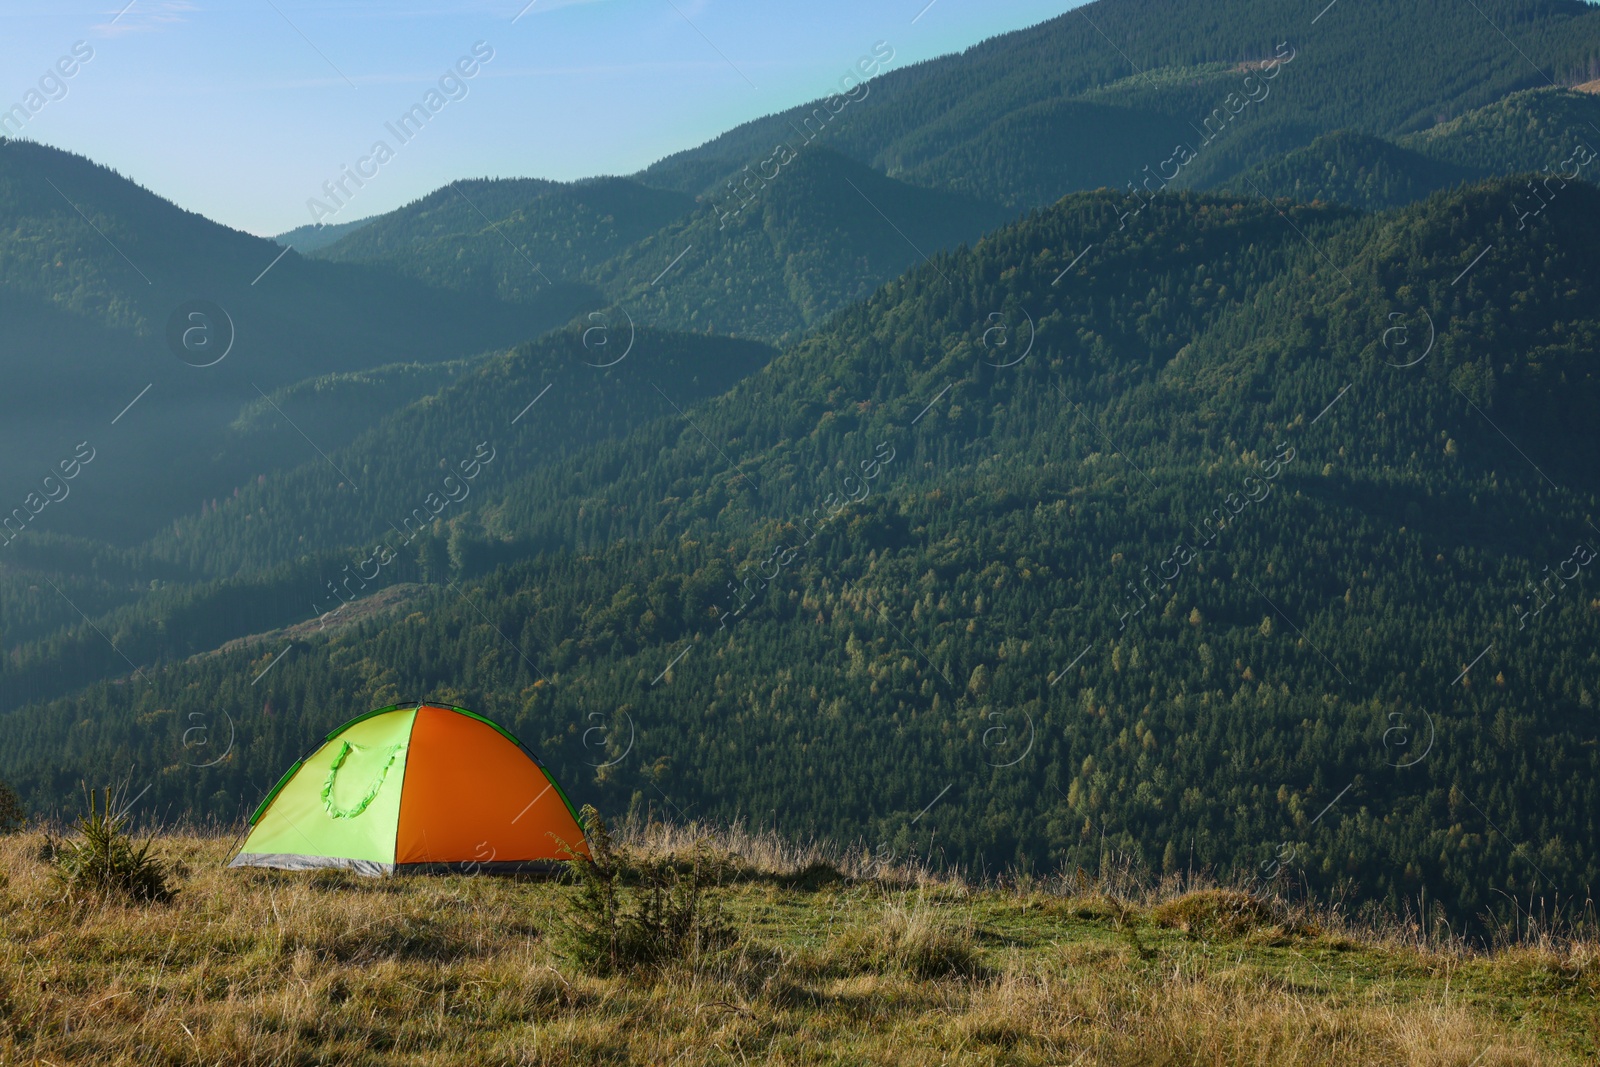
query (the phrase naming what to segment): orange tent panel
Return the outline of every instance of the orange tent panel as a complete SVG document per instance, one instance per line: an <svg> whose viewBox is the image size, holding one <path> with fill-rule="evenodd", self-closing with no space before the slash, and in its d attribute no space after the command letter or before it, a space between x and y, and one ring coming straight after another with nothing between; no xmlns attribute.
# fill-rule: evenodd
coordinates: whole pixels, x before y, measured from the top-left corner
<svg viewBox="0 0 1600 1067"><path fill-rule="evenodd" d="M452 710L425 705L416 712L399 814L395 864L448 862L485 864L566 858L560 847L565 842L580 854L588 854L583 834L555 784L523 750L487 723Z"/></svg>

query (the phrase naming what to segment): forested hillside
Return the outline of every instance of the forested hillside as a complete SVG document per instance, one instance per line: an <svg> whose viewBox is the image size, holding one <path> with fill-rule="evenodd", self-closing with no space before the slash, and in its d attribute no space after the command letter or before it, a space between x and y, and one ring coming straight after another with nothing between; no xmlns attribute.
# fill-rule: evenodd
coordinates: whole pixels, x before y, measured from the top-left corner
<svg viewBox="0 0 1600 1067"><path fill-rule="evenodd" d="M942 249L973 241L1011 216L1009 210L965 196L903 184L818 146L773 161L783 164L771 181L730 201L721 201L627 250L592 273L593 280L640 320L669 326L792 342L838 309L869 295L878 285Z"/></svg>
<svg viewBox="0 0 1600 1067"><path fill-rule="evenodd" d="M878 41L842 73L836 94L741 126L695 149L670 156L633 177L564 185L530 180L459 182L366 225L315 254L343 262L380 264L441 286L520 301L551 279L590 281L658 327L717 331L785 345L916 262L1071 192L1106 187L1143 197L1165 188L1215 188L1376 208L1399 206L1474 177L1539 170L1566 158L1574 130L1600 131L1595 97L1550 89L1600 74L1600 16L1578 0L1511 0L1482 7L1436 2L1417 10L1387 4L1356 19L1243 0L1204 15L1167 12L1141 0L1106 0L956 54L901 68L892 41Z"/></svg>
<svg viewBox="0 0 1600 1067"><path fill-rule="evenodd" d="M26 142L0 142L0 311L5 324L3 355L7 389L0 406L0 494L16 507L47 473L86 439L97 454L92 467L73 488L97 501L94 506L67 505L41 512L28 533L71 533L127 545L148 536L153 528L262 471L296 465L317 454L298 425L320 431L294 403L284 406L278 434L257 440L248 457L218 449L227 429L248 405L297 381L409 361L436 363L506 346L556 327L601 302L594 290L571 281L548 285L529 300L517 304L433 288L380 268L317 262L189 213L86 159ZM198 345L194 353L172 347L185 336ZM185 316L205 300L204 323Z"/></svg>
<svg viewBox="0 0 1600 1067"><path fill-rule="evenodd" d="M1037 206L1075 189L1078 168L1064 168L1054 190L1040 185L1028 156L1061 152L1056 145L1008 135L1014 129L1076 129L1083 156L1092 155L1107 121L1093 108L1044 107L1076 97L1131 109L1122 122L1161 130L1159 119L1178 120L1187 130L1206 184L1217 184L1243 168L1340 128L1384 136L1416 132L1493 103L1514 90L1586 82L1600 74L1600 11L1580 0L1484 0L1478 3L1379 4L1356 10L1254 0L1176 7L1161 0L1100 0L1025 30L993 38L960 54L885 72L820 135L822 144L895 175L939 172L938 158L979 160L977 194ZM700 147L669 157L642 173L642 179L698 193L765 155L826 103L818 101L737 127ZM1171 144L1158 138L1132 173L1105 183L1119 189L1171 156ZM1252 66L1279 56L1293 56L1276 77L1247 79ZM1222 108L1228 134L1203 121Z"/></svg>
<svg viewBox="0 0 1600 1067"><path fill-rule="evenodd" d="M1338 131L1318 137L1309 145L1254 167L1229 182L1226 189L1244 195L1255 194L1307 203L1316 201L1343 204L1374 210L1398 207L1419 200L1436 190L1450 188L1488 173L1484 170L1440 162L1385 140L1349 131Z"/></svg>
<svg viewBox="0 0 1600 1067"><path fill-rule="evenodd" d="M584 272L692 210L694 200L685 194L646 187L625 179L605 178L568 184L527 180L457 181L411 205L381 217L321 251L320 258L349 263L381 262L408 276L442 286L513 301L533 300L553 280L578 280Z"/></svg>
<svg viewBox="0 0 1600 1067"><path fill-rule="evenodd" d="M341 223L330 223L308 224L280 234L273 238L275 242L307 254L325 247L373 221L373 216Z"/></svg>
<svg viewBox="0 0 1600 1067"><path fill-rule="evenodd" d="M736 196L697 198L616 178L564 185L515 181L457 183L371 223L318 253L321 259L382 265L432 284L517 302L546 291L545 279L579 280L594 285L635 320L663 328L714 332L785 343L933 252L975 239L1012 216L1013 211L972 197L898 182L822 147L797 144L774 155Z"/></svg>
<svg viewBox="0 0 1600 1067"><path fill-rule="evenodd" d="M0 709L75 689L91 679L124 673L132 657L148 662L186 656L265 629L339 616L347 603L399 582L439 581L482 566L482 526L521 476L626 434L640 423L669 416L700 399L719 394L769 360L773 351L754 342L641 330L602 342L600 325L555 334L484 362L438 392L399 410L346 447L293 471L257 475L135 551L98 548L73 542L25 540L13 548L11 581L21 601L55 622L51 627L14 620L7 635L11 654L0 666ZM48 583L87 573L95 578L78 596L94 617L48 613L55 596ZM151 590L133 607L126 591L146 581Z"/></svg>
<svg viewBox="0 0 1600 1067"><path fill-rule="evenodd" d="M1225 183L1230 190L1308 202L1318 200L1378 210L1414 202L1435 191L1494 174L1535 173L1544 178L1559 174L1561 184L1581 175L1592 183L1595 174L1587 161L1596 156L1592 145L1600 142L1600 97L1553 88L1520 92L1419 133L1388 140L1343 130L1318 137L1311 144L1260 164Z"/></svg>
<svg viewBox="0 0 1600 1067"><path fill-rule="evenodd" d="M1443 161L1495 173L1508 173L1556 170L1578 141L1591 146L1600 141L1600 98L1593 94L1545 88L1512 94L1487 106L1400 139L1400 144Z"/></svg>
<svg viewBox="0 0 1600 1067"><path fill-rule="evenodd" d="M1592 455L1600 193L1573 184L1536 226L1517 230L1516 182L1472 186L1381 217L1186 194L1159 198L1119 230L1120 197L1087 193L910 272L720 397L646 424L630 437L527 472L474 522L484 540L460 546L446 574L464 585L439 585L403 619L162 665L8 717L17 743L0 769L45 804L64 800L85 768L123 767L173 811L242 811L314 737L357 709L425 693L497 716L542 752L575 795L617 808L654 804L712 817L756 812L780 825L968 862L1086 865L1109 842L1159 869L1187 863L1399 903L1423 891L1466 919L1511 893L1578 891L1594 880L1596 595L1584 574L1596 542Z"/></svg>

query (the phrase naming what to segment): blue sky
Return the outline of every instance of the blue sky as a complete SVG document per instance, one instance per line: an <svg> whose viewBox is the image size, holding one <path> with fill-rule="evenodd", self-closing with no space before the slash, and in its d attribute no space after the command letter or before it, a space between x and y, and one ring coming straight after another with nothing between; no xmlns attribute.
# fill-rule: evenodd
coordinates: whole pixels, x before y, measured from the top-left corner
<svg viewBox="0 0 1600 1067"><path fill-rule="evenodd" d="M153 0L40 3L7 0L0 11L0 112L22 101L46 79L22 135L102 162L186 208L249 232L268 235L311 221L306 201L384 138L396 152L331 221L344 221L392 209L459 177L530 176L563 179L632 171L744 121L832 91L836 81L880 40L894 47L896 67L960 49L992 35L1044 21L1080 0L629 0L436 0L233 0ZM479 41L494 50L416 138L402 147L384 128L416 102ZM94 52L68 79L51 77L79 40Z"/></svg>

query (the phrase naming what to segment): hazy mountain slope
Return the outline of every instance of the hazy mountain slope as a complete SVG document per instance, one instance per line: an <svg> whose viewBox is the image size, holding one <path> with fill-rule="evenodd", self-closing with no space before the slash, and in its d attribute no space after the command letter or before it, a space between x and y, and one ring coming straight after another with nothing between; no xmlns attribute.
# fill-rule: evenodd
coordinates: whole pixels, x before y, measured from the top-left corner
<svg viewBox="0 0 1600 1067"><path fill-rule="evenodd" d="M562 183L540 178L509 178L505 179L466 179L451 183L401 207L367 220L344 236L350 236L369 225L377 227L362 240L347 247L342 258L365 259L404 251L453 234L475 234L485 227L484 218L501 219L530 202L563 188Z"/></svg>
<svg viewBox="0 0 1600 1067"><path fill-rule="evenodd" d="M1600 61L1600 17L1585 4L1560 0L1510 0L1477 10L1436 0L1415 11L1383 6L1358 19L1298 12L1255 0L1169 10L1144 0L1105 0L953 55L896 70L893 42L877 42L841 73L840 94L738 127L698 148L666 158L637 176L653 193L619 179L565 186L512 182L457 183L366 227L323 252L328 258L384 262L432 283L519 300L551 278L596 278L614 296L640 303L647 321L672 329L714 329L784 343L913 262L854 241L877 235L869 218L843 228L833 221L850 195L838 174L819 172L809 184L784 179L794 156L827 159L829 150L915 186L946 190L1017 210L1049 204L1065 193L1088 188L1240 188L1262 176L1276 189L1313 191L1327 180L1301 173L1328 144L1285 165L1274 162L1336 129L1383 137L1420 129L1544 80L1517 52L1518 47L1556 77L1578 76ZM1403 202L1477 173L1506 172L1528 134L1507 127L1497 149L1472 148L1473 163L1432 153L1461 171L1385 154L1367 164L1353 145L1323 163L1356 183L1323 191L1371 207ZM960 204L933 208L941 233L906 233L924 253L973 236L1005 218ZM691 244L681 269L688 276L707 249L714 278L686 278L675 294L650 283ZM751 221L741 203L778 200L784 205Z"/></svg>
<svg viewBox="0 0 1600 1067"><path fill-rule="evenodd" d="M381 423L329 458L360 487L353 492L327 462L310 463L245 487L207 516L188 516L151 542L154 554L217 577L266 569L309 552L358 547L392 535L447 475L461 480L458 461L472 457L484 441L498 458L483 466L491 478L468 485L471 508L450 507L437 530L430 514L428 533L441 538L505 493L522 476L610 440L628 436L641 423L678 416L674 410L723 393L770 361L775 350L759 343L719 336L683 335L641 326L630 336L623 326L601 346L598 327L574 326L490 358L434 394L391 412ZM307 517L292 527L259 520L287 511Z"/></svg>
<svg viewBox="0 0 1600 1067"><path fill-rule="evenodd" d="M0 562L0 646L9 649L83 623L84 614L96 618L116 607L135 602L154 589L203 577L183 563L154 556L146 546L117 549L100 542L53 533L41 523L30 523L26 530L6 545ZM337 450L390 414L440 389L478 364L474 359L434 364L408 364L328 375L292 384L244 405L232 422L209 441L214 469L241 462L260 472L271 469L271 457L285 454L293 467L306 444L284 420L315 429L319 447ZM189 486L181 511L205 512L238 490L236 485ZM71 485L63 506L79 491L95 506L97 491L105 484L92 464ZM194 494L208 490L216 495L192 504Z"/></svg>
<svg viewBox="0 0 1600 1067"><path fill-rule="evenodd" d="M143 664L208 651L233 638L338 614L347 602L398 582L435 581L483 569L482 522L526 474L625 435L642 422L679 416L674 408L723 391L764 364L774 353L761 344L719 337L683 336L645 328L603 347L591 328L562 331L480 363L436 394L395 410L352 443L295 469L256 475L180 520L137 553L85 551L83 545L23 542L12 581L19 586L65 580L68 573L104 575L111 588L90 587L95 618L23 615L12 625L18 639L0 668L0 706L7 707L79 687L89 678L121 673L131 661ZM614 367L597 366L597 354L611 347Z"/></svg>
<svg viewBox="0 0 1600 1067"><path fill-rule="evenodd" d="M1522 173L1538 171L1582 171L1584 179L1593 183L1598 166L1561 167L1583 145L1588 149L1578 157L1600 153L1600 99L1593 94L1553 89L1537 89L1515 94L1431 128L1399 139L1402 146L1453 164L1498 173Z"/></svg>
<svg viewBox="0 0 1600 1067"><path fill-rule="evenodd" d="M1401 206L1423 198L1438 190L1448 188L1482 176L1486 172L1446 163L1398 146L1389 141L1349 131L1338 131L1318 137L1309 145L1246 171L1228 182L1226 188L1236 193L1283 197L1300 202L1323 201L1376 210Z"/></svg>
<svg viewBox="0 0 1600 1067"><path fill-rule="evenodd" d="M318 254L332 261L382 264L430 284L515 301L545 291L544 278L579 278L603 288L637 322L672 329L721 332L781 343L794 337L928 254L973 239L1014 214L993 203L897 182L797 136L788 150L754 171L740 193L700 202L688 195L612 178L562 185L534 185L522 201L504 187L518 183L457 183L378 220ZM496 212L475 210L478 199L490 200Z"/></svg>
<svg viewBox="0 0 1600 1067"><path fill-rule="evenodd" d="M1141 170L1168 157L1173 144L1192 135L1186 122L1150 111L1081 100L1046 100L1011 112L979 134L902 172L906 180L936 188L946 188L1020 207L1031 207L1050 203L1068 190L1104 187L1119 188L1143 176ZM913 140L939 139L943 132L936 127Z"/></svg>
<svg viewBox="0 0 1600 1067"><path fill-rule="evenodd" d="M367 218L341 223L307 224L274 236L272 241L285 247L292 247L304 254L309 254L324 248L374 221L376 217Z"/></svg>
<svg viewBox="0 0 1600 1067"><path fill-rule="evenodd" d="M1320 199L1375 209L1398 206L1480 176L1535 171L1562 173L1594 183L1600 174L1600 155L1591 146L1600 144L1600 101L1591 95L1553 89L1537 89L1517 93L1422 132L1401 136L1398 143L1341 130L1259 165L1229 181L1227 187L1240 193L1256 192L1304 201Z"/></svg>
<svg viewBox="0 0 1600 1067"><path fill-rule="evenodd" d="M487 356L436 363L405 363L315 377L288 385L245 405L218 446L219 451L249 456L262 447L262 443L283 433L285 416L302 426L317 426L319 446L329 451L345 446L376 423L411 404L439 392L492 357Z"/></svg>
<svg viewBox="0 0 1600 1067"><path fill-rule="evenodd" d="M546 288L545 279L574 280L589 268L692 211L693 198L619 178L601 178L569 184L517 180L456 182L388 215L320 252L319 257L338 262L380 263L430 284L513 301L531 300Z"/></svg>
<svg viewBox="0 0 1600 1067"><path fill-rule="evenodd" d="M743 198L718 201L620 254L588 275L637 320L679 329L707 330L776 341L791 341L841 307L861 298L926 256L974 239L1014 214L1007 209L972 197L926 189L896 181L821 147L800 147L793 156L774 156L770 180L754 180Z"/></svg>
<svg viewBox="0 0 1600 1067"><path fill-rule="evenodd" d="M1600 336L1600 191L1574 185L1538 223L1518 233L1513 185L1494 182L1374 218L1296 209L1288 221L1257 200L1165 197L1118 230L1119 197L1084 195L916 270L840 316L723 398L538 472L483 519L488 533L566 546L439 597L404 621L297 647L256 690L249 683L277 650L235 653L156 673L148 687L97 685L68 701L12 713L20 748L3 756L42 803L66 796L75 765L161 767L176 758L184 714L230 708L239 739L230 762L155 780L179 806L237 805L267 785L308 736L354 708L416 693L475 706L511 723L549 758L575 796L621 807L657 799L704 816L759 812L783 825L963 860L1084 864L1109 845L1161 868L1165 855L1400 903L1423 891L1465 920L1510 895L1582 887L1599 873L1593 669L1600 622L1574 542L1596 544L1592 352ZM1062 276L1067 256L1092 243L1096 251ZM1017 351L1030 317L1038 332L1025 359ZM866 485L865 500L822 517Z"/></svg>
<svg viewBox="0 0 1600 1067"><path fill-rule="evenodd" d="M1383 136L1419 130L1522 89L1548 84L1518 50L1557 81L1585 80L1600 59L1600 12L1577 0L1501 0L1470 5L1431 0L1418 5L1377 5L1352 18L1335 7L1319 17L1320 5L1290 6L1256 0L1175 6L1155 0L1100 0L1033 27L995 38L960 53L896 70L893 63L864 89L850 88L855 99L824 127L822 139L831 147L859 161L911 175L951 152L988 160L1001 148L990 127L1026 120L1010 118L1123 81L1144 81L1154 100L1124 99L1125 103L1159 111L1198 127L1218 108L1236 109L1300 131L1297 143L1272 143L1276 152L1306 144L1317 134L1345 128ZM722 176L759 160L809 118L828 111L821 100L739 126L699 147L669 157L642 172L641 179L697 193L720 186ZM1163 82L1168 75L1209 64L1237 65L1289 53L1295 58L1264 91L1246 68L1228 76L1186 74L1187 92ZM1208 185L1262 160L1246 145L1210 153ZM1080 173L1069 167L1054 188L1029 179L1015 185L1041 205L1075 188ZM1090 126L1071 146L1086 157L1096 150ZM1170 145L1151 145L1151 166L1168 157ZM1244 108L1228 104L1230 94L1260 98ZM1138 177L1136 170L1110 185L1118 187ZM1229 152L1237 155L1227 168L1218 165Z"/></svg>
<svg viewBox="0 0 1600 1067"><path fill-rule="evenodd" d="M86 439L97 455L74 503L41 513L32 530L79 533L128 542L246 475L315 457L316 426L289 428L276 448L251 456L217 457L227 427L242 407L281 386L312 377L407 361L435 362L468 355L542 333L596 302L592 289L569 283L548 286L529 302L514 305L438 290L378 268L317 262L183 211L102 167L52 149L14 140L0 146L0 306L7 321L0 356L8 387L0 406L0 488L9 508L22 502L39 477ZM185 318L197 297L223 309L197 321ZM209 349L170 348L181 337L216 339Z"/></svg>

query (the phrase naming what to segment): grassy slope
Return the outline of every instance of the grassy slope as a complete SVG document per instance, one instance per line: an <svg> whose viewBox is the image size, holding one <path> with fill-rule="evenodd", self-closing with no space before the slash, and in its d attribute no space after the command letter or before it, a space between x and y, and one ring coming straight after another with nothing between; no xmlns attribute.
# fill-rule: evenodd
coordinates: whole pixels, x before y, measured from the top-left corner
<svg viewBox="0 0 1600 1067"><path fill-rule="evenodd" d="M743 860L744 876L723 892L727 911L744 934L740 949L651 977L589 978L563 959L557 940L569 887L549 882L457 877L367 881L330 871L320 875L225 871L226 838L162 837L157 848L186 871L175 903L147 909L81 908L47 902L57 892L32 833L0 841L0 1063L80 1063L894 1063L1036 1063L1532 1065L1592 1062L1600 1032L1600 963L1592 946L1517 946L1488 955L1410 938L1267 920L1234 930L1185 922L1211 897L1109 894L1104 886L1035 883L1001 889L867 880L858 863L816 864L817 854L735 834L717 842ZM921 976L895 958L928 960Z"/></svg>

